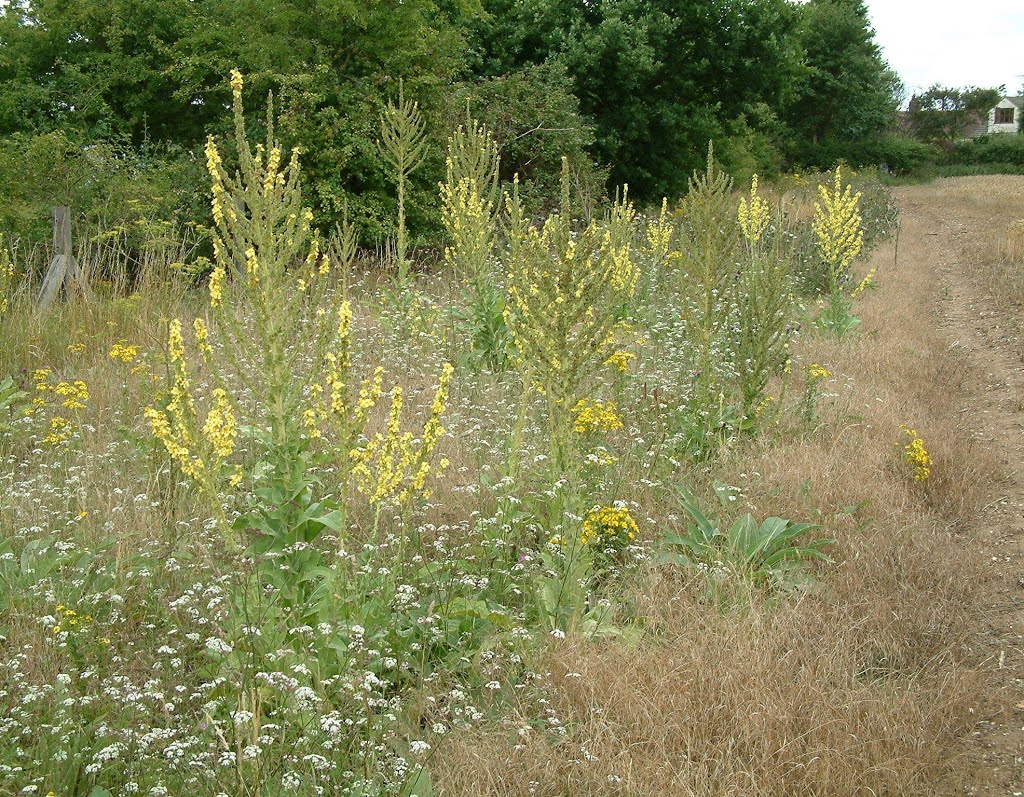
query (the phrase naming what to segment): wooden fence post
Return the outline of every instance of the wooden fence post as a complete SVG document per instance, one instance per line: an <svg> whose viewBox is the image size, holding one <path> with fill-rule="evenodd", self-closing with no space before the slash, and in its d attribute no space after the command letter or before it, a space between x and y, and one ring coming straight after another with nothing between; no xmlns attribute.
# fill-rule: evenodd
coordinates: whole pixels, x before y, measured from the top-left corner
<svg viewBox="0 0 1024 797"><path fill-rule="evenodd" d="M54 254L44 277L37 303L37 310L45 310L62 289L68 289L73 280L83 291L87 292L87 288L82 270L74 255L71 234L71 220L70 209L66 206L59 206L51 209L51 214L53 226Z"/></svg>

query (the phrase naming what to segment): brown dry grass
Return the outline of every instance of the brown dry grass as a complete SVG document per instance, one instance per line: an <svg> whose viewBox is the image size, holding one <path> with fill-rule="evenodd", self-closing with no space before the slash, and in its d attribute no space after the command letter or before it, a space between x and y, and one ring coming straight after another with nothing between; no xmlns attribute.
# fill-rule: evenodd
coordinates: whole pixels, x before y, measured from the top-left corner
<svg viewBox="0 0 1024 797"><path fill-rule="evenodd" d="M837 344L814 340L804 344L799 360L823 364L837 375L826 384L818 432L733 451L714 475L730 484L749 484L755 514L819 520L838 542L831 552L837 561L814 594L771 612L722 616L701 603L694 586L655 570L634 598L650 632L641 644L560 642L538 666L552 718L567 730L563 738L529 725L526 712L451 742L434 761L434 779L444 795L765 795L929 795L957 791L967 773L951 751L974 723L988 685L966 657L981 566L966 523L980 512L985 483L997 470L988 452L973 439L960 407L969 366L950 350L932 309L940 291L912 231L905 234L898 269L889 244L874 255L880 286L858 304L864 335ZM899 457L900 424L918 429L937 464L931 479L916 483Z"/></svg>
<svg viewBox="0 0 1024 797"><path fill-rule="evenodd" d="M985 177L957 178L942 180L920 188L915 194L915 200L928 207L936 209L934 220L936 226L942 225L949 232L959 255L972 265L971 269L984 293L990 296L997 308L1010 312L1008 319L1012 321L1024 305L1024 176L993 175ZM1024 357L1024 345L1018 345L1018 352ZM1018 318L1016 331L1024 332Z"/></svg>

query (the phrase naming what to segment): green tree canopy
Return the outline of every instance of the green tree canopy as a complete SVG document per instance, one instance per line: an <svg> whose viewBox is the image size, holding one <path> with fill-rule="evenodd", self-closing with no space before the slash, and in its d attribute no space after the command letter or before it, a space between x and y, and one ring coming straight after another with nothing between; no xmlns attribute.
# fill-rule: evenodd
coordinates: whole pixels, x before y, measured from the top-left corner
<svg viewBox="0 0 1024 797"><path fill-rule="evenodd" d="M997 105L1003 95L1005 87L991 88L968 87L963 89L940 86L936 84L926 91L911 98L908 111L911 128L916 137L929 143L949 145L961 136L965 127L985 120L991 108Z"/></svg>
<svg viewBox="0 0 1024 797"><path fill-rule="evenodd" d="M797 163L828 168L838 159L858 160L858 149L866 142L874 141L895 126L902 88L899 79L883 59L863 0L810 0L799 8L800 21L797 29L800 45L805 55L805 72L796 89L795 98L785 111L784 118L790 130L789 157Z"/></svg>
<svg viewBox="0 0 1024 797"><path fill-rule="evenodd" d="M594 121L596 138L593 150L598 160L611 166L612 183L629 183L638 196L681 195L690 174L702 161L709 140L727 137L733 124L757 107L747 120L748 125L763 121L765 109L778 108L788 98L800 63L792 35L797 18L793 5L783 0L602 0L489 0L484 4L490 16L477 29L479 44L477 70L494 76L528 64L559 62L572 78L582 112Z"/></svg>

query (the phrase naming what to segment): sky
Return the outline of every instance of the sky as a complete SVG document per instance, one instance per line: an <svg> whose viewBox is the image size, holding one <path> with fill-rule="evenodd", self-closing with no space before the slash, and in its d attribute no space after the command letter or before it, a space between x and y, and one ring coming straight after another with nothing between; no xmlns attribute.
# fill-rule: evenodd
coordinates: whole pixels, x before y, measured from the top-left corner
<svg viewBox="0 0 1024 797"><path fill-rule="evenodd" d="M891 67L895 69L911 94L936 84L955 87L969 86L994 87L1005 84L1009 95L1021 94L1024 83L1024 0L866 0L877 35L877 39Z"/></svg>

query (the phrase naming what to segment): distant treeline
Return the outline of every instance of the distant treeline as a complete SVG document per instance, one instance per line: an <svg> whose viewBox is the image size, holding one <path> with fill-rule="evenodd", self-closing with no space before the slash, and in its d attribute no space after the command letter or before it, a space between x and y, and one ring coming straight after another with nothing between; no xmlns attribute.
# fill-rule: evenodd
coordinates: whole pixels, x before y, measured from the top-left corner
<svg viewBox="0 0 1024 797"><path fill-rule="evenodd" d="M736 177L831 166L840 159L856 166L889 162L906 142L894 136L901 86L880 55L863 0L399 0L10 0L0 14L0 226L22 236L44 234L46 205L66 202L88 218L110 225L203 221L208 213L202 147L208 133L221 137L230 123L228 72L240 68L255 98L274 92L278 137L301 150L308 197L323 227L348 214L370 240L391 234L395 212L394 186L377 147L382 109L401 92L419 103L427 122L430 152L408 199L412 228L427 236L437 227L432 208L448 135L469 114L492 128L502 147L502 178L519 173L527 200L542 205L558 184L562 155L568 156L579 190L594 196L625 182L639 201L679 196L713 140L718 158Z"/></svg>

